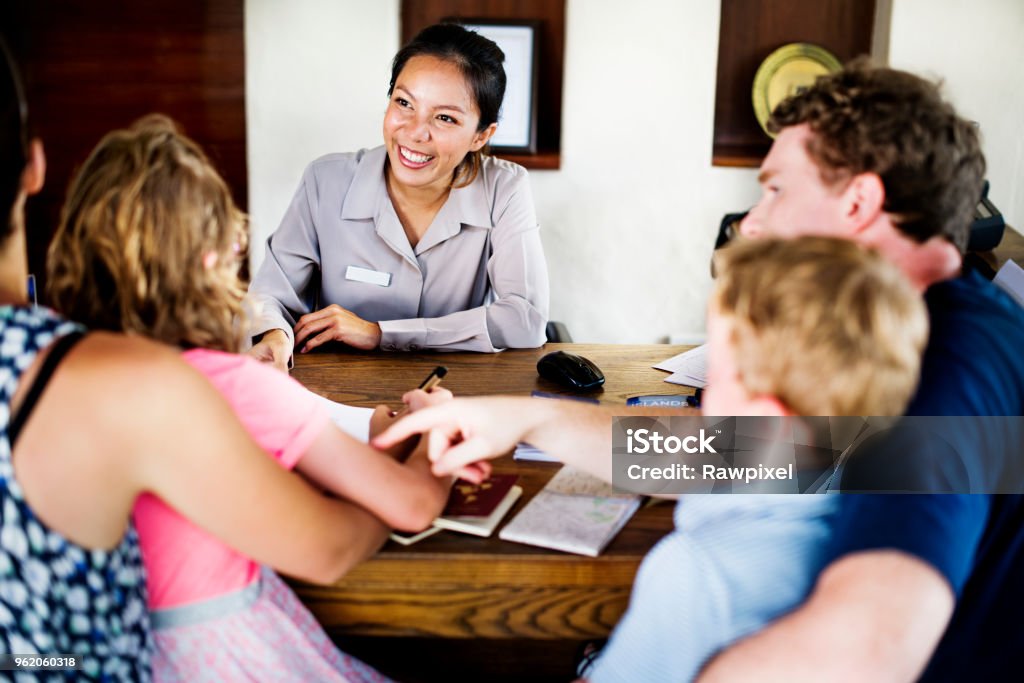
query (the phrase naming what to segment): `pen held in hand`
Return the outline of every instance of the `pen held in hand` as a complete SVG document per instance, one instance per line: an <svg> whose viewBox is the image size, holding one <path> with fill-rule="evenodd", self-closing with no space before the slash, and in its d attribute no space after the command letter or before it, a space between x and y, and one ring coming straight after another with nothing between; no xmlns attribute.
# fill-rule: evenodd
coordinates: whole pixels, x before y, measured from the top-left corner
<svg viewBox="0 0 1024 683"><path fill-rule="evenodd" d="M437 366L421 384L418 388L428 393L441 382L441 381L446 375L448 371L447 367L443 366Z"/></svg>
<svg viewBox="0 0 1024 683"><path fill-rule="evenodd" d="M425 379L417 388L429 394L433 388L439 385L441 381L447 374L448 368L444 366L437 366ZM401 410L392 412L392 417L398 417L408 412L408 406L404 406Z"/></svg>

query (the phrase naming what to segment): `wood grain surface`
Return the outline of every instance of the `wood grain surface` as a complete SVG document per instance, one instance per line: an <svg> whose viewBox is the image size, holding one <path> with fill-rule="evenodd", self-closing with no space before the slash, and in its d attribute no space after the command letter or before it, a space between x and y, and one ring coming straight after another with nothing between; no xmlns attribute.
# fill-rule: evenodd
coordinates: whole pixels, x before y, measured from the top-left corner
<svg viewBox="0 0 1024 683"><path fill-rule="evenodd" d="M425 352L405 353L366 352L336 347L327 351L297 355L292 376L312 390L335 401L370 407L382 403L397 405L405 392L415 387L439 364L450 369L442 384L458 396L475 396L502 393L528 396L532 391L591 397L604 403L624 405L627 397L640 394L693 394L693 389L664 382L665 372L654 370L651 366L689 348L685 346L657 345L548 344L538 349L512 350L494 354ZM568 391L537 375L536 364L543 355L557 350L564 350L584 356L596 363L606 376L605 385L597 391L579 394Z"/></svg>

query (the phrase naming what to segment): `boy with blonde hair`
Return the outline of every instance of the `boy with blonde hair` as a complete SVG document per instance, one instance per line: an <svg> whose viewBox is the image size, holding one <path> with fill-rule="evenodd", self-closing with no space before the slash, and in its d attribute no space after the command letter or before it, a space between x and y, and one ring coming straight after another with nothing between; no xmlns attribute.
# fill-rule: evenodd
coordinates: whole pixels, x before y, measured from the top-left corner
<svg viewBox="0 0 1024 683"><path fill-rule="evenodd" d="M716 259L720 274L710 303L709 328L712 346L711 371L721 368L723 360L733 359L742 384L751 397L770 398L779 414L804 415L900 415L916 385L922 349L928 332L927 317L919 296L896 268L855 244L833 239L809 237L794 241L768 240L761 243L739 243L719 252ZM715 413L723 381L709 381L705 414L749 414L733 401ZM716 339L718 331L728 331L728 339Z"/></svg>
<svg viewBox="0 0 1024 683"><path fill-rule="evenodd" d="M894 266L852 242L810 236L793 241L773 240L738 243L720 252L716 265L720 273L708 310L709 371L703 409L705 415L770 416L821 415L900 415L916 387L922 350L928 335L927 314L920 296ZM587 676L592 683L646 680L692 680L713 654L802 603L827 559L827 542L838 499L830 495L682 495L675 511L676 530L656 545L640 565L629 608Z"/></svg>

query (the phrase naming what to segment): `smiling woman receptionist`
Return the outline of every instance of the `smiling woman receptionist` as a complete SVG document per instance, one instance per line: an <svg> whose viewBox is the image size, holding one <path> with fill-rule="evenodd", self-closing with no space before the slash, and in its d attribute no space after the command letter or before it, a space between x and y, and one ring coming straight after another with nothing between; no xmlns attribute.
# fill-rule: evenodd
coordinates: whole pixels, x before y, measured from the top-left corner
<svg viewBox="0 0 1024 683"><path fill-rule="evenodd" d="M494 42L455 24L442 24L426 28L398 52L393 62L389 100L383 123L383 147L321 157L309 165L278 230L268 240L266 258L249 289L255 308L251 332L256 344L249 353L284 369L295 346L305 352L333 339L361 349L409 350L432 349L492 352L507 348L537 347L544 343L550 287L528 177L523 167L481 153L494 131L505 88L504 55Z"/></svg>

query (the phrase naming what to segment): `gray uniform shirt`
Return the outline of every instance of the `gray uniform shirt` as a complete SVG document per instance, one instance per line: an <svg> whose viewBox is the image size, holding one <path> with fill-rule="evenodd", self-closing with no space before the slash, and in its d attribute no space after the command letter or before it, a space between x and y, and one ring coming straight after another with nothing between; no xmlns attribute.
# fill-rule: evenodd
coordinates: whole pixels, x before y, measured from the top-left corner
<svg viewBox="0 0 1024 683"><path fill-rule="evenodd" d="M380 323L382 350L442 349L493 352L508 348L531 348L544 344L549 302L549 281L526 169L507 161L486 157L477 178L468 186L454 189L415 248L411 247L388 194L384 174L386 150L382 147L321 157L307 167L299 187L277 231L268 240L265 260L249 287L255 313L250 333L255 337L273 329L283 329L294 343L293 328L300 316L335 302L368 321Z"/></svg>

